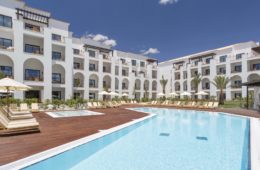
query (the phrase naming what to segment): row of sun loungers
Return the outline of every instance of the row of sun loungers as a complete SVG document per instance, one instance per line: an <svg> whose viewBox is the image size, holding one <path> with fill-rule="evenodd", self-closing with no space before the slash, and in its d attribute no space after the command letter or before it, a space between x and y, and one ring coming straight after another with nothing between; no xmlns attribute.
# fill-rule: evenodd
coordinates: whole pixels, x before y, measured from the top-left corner
<svg viewBox="0 0 260 170"><path fill-rule="evenodd" d="M207 102L201 102L191 101L187 102L183 101L178 101L172 102L168 100L165 100L165 101L161 103L158 101L153 101L149 104L154 105L159 105L168 106L179 107L192 108L209 109L215 109L219 106L219 102L211 102L213 101Z"/></svg>
<svg viewBox="0 0 260 170"><path fill-rule="evenodd" d="M12 135L15 134L26 133L39 132L39 124L28 109L26 107L28 106L25 104L21 104L20 108L16 107L14 106L16 105L10 105L10 109L9 109L6 107L1 107L0 110L0 136Z"/></svg>

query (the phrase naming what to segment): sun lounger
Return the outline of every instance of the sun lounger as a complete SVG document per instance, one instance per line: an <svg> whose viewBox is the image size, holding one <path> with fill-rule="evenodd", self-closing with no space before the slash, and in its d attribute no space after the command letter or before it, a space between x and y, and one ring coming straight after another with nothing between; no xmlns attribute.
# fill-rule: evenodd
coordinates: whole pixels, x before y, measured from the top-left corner
<svg viewBox="0 0 260 170"><path fill-rule="evenodd" d="M214 103L215 102L208 102L208 103L207 107L204 108L212 108Z"/></svg>
<svg viewBox="0 0 260 170"><path fill-rule="evenodd" d="M178 101L174 103L170 106L179 107L181 106L181 101Z"/></svg>
<svg viewBox="0 0 260 170"><path fill-rule="evenodd" d="M29 111L29 109L27 103L21 103L20 106L20 111Z"/></svg>
<svg viewBox="0 0 260 170"><path fill-rule="evenodd" d="M102 108L102 106L98 106L97 102L94 102L92 103L93 107L98 108Z"/></svg>
<svg viewBox="0 0 260 170"><path fill-rule="evenodd" d="M97 106L99 106L101 108L106 108L106 106L104 105L101 104L103 103L97 102Z"/></svg>
<svg viewBox="0 0 260 170"><path fill-rule="evenodd" d="M36 113L39 112L39 107L38 103L32 103L31 106L31 111L32 113Z"/></svg>
<svg viewBox="0 0 260 170"><path fill-rule="evenodd" d="M35 118L28 119L14 120L9 120L6 114L1 111L0 112L0 126L2 130L0 130L0 136L7 135L17 134L24 133L39 132L39 124Z"/></svg>
<svg viewBox="0 0 260 170"><path fill-rule="evenodd" d="M208 102L204 102L203 104L198 107L199 108L203 109L204 108L208 108Z"/></svg>
<svg viewBox="0 0 260 170"><path fill-rule="evenodd" d="M214 109L218 108L219 104L219 102L214 102L212 106L211 106L208 108Z"/></svg>
<svg viewBox="0 0 260 170"><path fill-rule="evenodd" d="M95 109L96 107L90 102L88 102L87 105L88 108L91 109Z"/></svg>
<svg viewBox="0 0 260 170"><path fill-rule="evenodd" d="M186 105L186 107L191 108L195 107L196 102L194 101L190 102Z"/></svg>

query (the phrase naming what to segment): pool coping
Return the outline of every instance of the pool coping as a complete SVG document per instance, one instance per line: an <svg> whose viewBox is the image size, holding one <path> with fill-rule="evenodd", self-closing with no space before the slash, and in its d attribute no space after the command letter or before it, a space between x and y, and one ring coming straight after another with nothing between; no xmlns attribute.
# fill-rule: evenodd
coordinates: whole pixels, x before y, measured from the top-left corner
<svg viewBox="0 0 260 170"><path fill-rule="evenodd" d="M72 149L97 139L115 132L135 124L151 118L156 116L156 114L152 114L150 113L146 116L141 118L135 119L131 121L112 128L104 130L100 130L96 133L89 136L84 137L70 142L38 153L32 155L18 160L4 165L0 166L0 170L17 170L22 169L39 162L50 158L55 156ZM146 113L148 112L144 112L142 113Z"/></svg>

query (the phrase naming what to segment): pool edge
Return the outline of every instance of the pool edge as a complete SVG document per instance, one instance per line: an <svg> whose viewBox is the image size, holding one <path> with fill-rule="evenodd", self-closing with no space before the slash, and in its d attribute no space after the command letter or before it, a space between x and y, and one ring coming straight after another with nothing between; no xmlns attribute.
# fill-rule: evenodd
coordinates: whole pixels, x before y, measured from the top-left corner
<svg viewBox="0 0 260 170"><path fill-rule="evenodd" d="M256 118L250 118L250 156L251 162L250 160L251 170L259 170L260 168L260 145L259 147L260 141L260 137L259 133L260 129L260 120Z"/></svg>

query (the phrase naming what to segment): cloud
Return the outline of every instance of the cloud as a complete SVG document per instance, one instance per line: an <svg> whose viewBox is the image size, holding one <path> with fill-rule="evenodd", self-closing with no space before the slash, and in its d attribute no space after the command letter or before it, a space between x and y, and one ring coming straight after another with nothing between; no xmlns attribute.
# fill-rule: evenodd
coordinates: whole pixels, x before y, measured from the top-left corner
<svg viewBox="0 0 260 170"><path fill-rule="evenodd" d="M107 36L100 34L87 34L83 37L88 38L101 43L104 45L112 47L116 46L117 44L116 40L112 39L111 39Z"/></svg>
<svg viewBox="0 0 260 170"><path fill-rule="evenodd" d="M150 48L147 50L141 50L142 54L144 55L153 54L157 54L161 52L156 48Z"/></svg>
<svg viewBox="0 0 260 170"><path fill-rule="evenodd" d="M159 4L164 5L176 3L180 0L160 0L159 3Z"/></svg>
<svg viewBox="0 0 260 170"><path fill-rule="evenodd" d="M108 46L109 46L113 47L117 45L117 44L116 40L110 39L106 40L102 43L104 44Z"/></svg>

